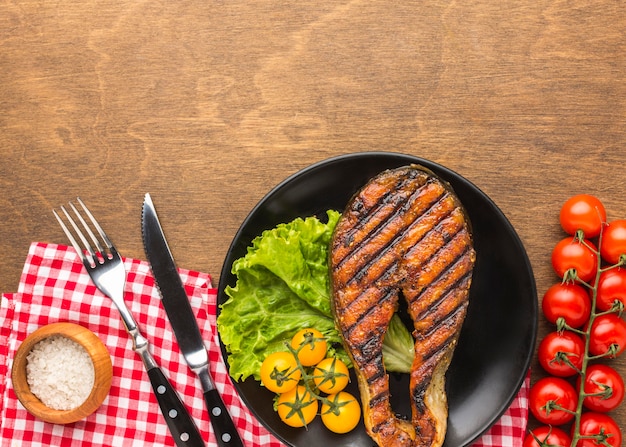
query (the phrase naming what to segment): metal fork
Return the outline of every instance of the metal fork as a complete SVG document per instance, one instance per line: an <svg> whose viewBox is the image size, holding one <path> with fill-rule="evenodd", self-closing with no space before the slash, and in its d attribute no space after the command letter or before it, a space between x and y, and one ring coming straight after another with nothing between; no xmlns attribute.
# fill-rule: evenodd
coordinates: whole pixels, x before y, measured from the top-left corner
<svg viewBox="0 0 626 447"><path fill-rule="evenodd" d="M84 246L84 250L58 213L53 209L54 215L76 251L96 287L105 295L109 297L118 309L126 329L133 341L133 349L141 358L148 375L161 410L177 447L196 447L205 445L196 425L177 393L149 351L149 342L140 332L136 321L124 301L124 290L126 279L126 273L122 258L101 227L81 199L77 198L82 210L102 239L104 247L100 242L85 219L73 203L68 203L76 218L83 227L84 233L66 208L61 206L63 214ZM91 243L85 235L84 231L89 236Z"/></svg>

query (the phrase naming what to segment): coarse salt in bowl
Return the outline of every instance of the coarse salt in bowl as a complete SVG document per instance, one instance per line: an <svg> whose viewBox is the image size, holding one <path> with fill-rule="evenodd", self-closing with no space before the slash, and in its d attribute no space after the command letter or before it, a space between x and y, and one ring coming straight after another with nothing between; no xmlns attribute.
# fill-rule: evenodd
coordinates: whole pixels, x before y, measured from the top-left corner
<svg viewBox="0 0 626 447"><path fill-rule="evenodd" d="M61 424L72 423L85 418L97 409L108 395L112 377L112 366L110 356L106 347L95 334L84 327L73 323L63 322L43 326L28 336L19 347L14 359L12 370L12 383L18 399L30 413L44 421Z"/></svg>

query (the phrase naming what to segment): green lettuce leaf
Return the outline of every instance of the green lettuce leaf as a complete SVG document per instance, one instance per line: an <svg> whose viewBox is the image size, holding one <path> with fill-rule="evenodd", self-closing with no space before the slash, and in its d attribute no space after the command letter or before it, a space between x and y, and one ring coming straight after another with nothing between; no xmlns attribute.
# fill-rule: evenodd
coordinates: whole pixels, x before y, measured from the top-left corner
<svg viewBox="0 0 626 447"><path fill-rule="evenodd" d="M383 341L383 359L385 366L388 371L399 372L410 372L414 356L414 340L399 316L395 313L390 322L387 332Z"/></svg>
<svg viewBox="0 0 626 447"><path fill-rule="evenodd" d="M238 278L235 287L226 287L225 292L229 298L221 307L217 323L219 334L229 354L228 358L230 375L236 382L251 376L258 380L261 363L269 353L285 350L285 345L300 328L312 327L322 332L329 343L330 351L350 366L351 362L341 343L341 339L335 327L331 306L328 265L328 252L333 231L340 217L340 213L330 209L327 213L328 222L324 223L315 217L299 218L266 231L253 240L245 256L233 262L232 273ZM401 322L399 327L395 322L384 340L393 347L390 356L393 360L390 371L409 372L412 356L413 343L411 336ZM402 361L402 350L407 354Z"/></svg>
<svg viewBox="0 0 626 447"><path fill-rule="evenodd" d="M259 380L260 365L266 356L273 352L285 350L285 343L301 328L314 327L325 335L331 347L342 359L349 363L346 353L340 345L341 341L335 327L330 305L328 266L327 260L331 235L341 214L330 209L327 213L329 223L324 223L315 217L301 218L265 231L252 241L246 255L233 263L232 273L238 277L235 287L227 287L225 292L229 299L222 305L217 322L221 339L229 353L228 360L231 377L236 380L244 380L251 375Z"/></svg>

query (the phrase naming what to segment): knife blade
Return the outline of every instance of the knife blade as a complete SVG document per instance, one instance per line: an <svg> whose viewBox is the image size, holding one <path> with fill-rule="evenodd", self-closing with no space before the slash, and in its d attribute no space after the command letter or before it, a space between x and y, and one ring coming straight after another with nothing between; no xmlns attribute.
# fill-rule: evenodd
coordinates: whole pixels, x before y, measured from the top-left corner
<svg viewBox="0 0 626 447"><path fill-rule="evenodd" d="M145 253L150 264L161 297L161 301L170 322L181 351L189 367L199 378L213 429L220 447L243 447L242 441L209 372L208 353L205 346L194 314L180 277L170 249L165 237L152 200L150 194L146 193L142 210L142 230Z"/></svg>

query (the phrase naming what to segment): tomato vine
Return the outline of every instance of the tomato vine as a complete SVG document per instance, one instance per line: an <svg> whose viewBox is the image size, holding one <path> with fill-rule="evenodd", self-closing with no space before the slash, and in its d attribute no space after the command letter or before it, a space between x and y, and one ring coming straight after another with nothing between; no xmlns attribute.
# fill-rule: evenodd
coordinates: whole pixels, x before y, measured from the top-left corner
<svg viewBox="0 0 626 447"><path fill-rule="evenodd" d="M321 407L320 415L323 423L330 431L342 434L353 430L361 419L361 406L354 396L343 390L349 382L349 371L347 365L335 356L327 357L328 343L321 332L312 328L305 328L296 333L291 340L283 342L287 351L278 351L266 357L261 366L261 381L264 386L275 393L274 408L283 422L293 427L307 427L313 420Z"/></svg>
<svg viewBox="0 0 626 447"><path fill-rule="evenodd" d="M545 293L541 308L548 321L555 324L557 333L563 335L563 339L549 333L540 346L539 361L550 376L533 384L530 394L530 409L535 418L544 425L528 434L525 443L538 446L583 447L594 446L621 447L622 434L620 427L608 413L620 405L624 397L624 383L619 373L605 363L618 356L626 349L626 322L622 317L626 294L626 220L607 222L605 208L601 201L593 196L581 194L568 199L562 207L559 217L562 227L569 236L556 243L551 259L553 268L561 281L559 285L554 285ZM569 437L559 437L559 444L554 444L554 439L548 440L549 428L570 423ZM575 336L582 338L585 352L566 346L578 346L570 342ZM585 300L580 298L579 288L584 288L590 299L590 309L585 310ZM573 398L568 392L573 385L578 392ZM540 438L536 433L544 433L544 440ZM607 231L610 237L604 238Z"/></svg>

